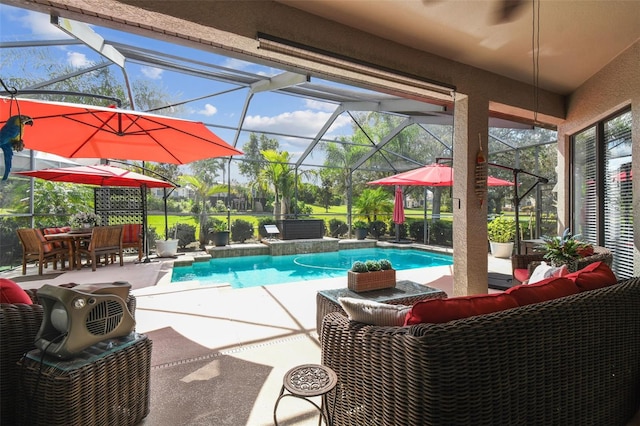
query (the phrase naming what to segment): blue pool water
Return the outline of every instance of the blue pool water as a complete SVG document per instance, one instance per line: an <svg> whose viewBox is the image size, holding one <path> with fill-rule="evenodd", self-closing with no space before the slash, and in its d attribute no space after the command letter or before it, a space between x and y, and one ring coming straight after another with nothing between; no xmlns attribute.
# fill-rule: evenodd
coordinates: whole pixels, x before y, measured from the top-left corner
<svg viewBox="0 0 640 426"><path fill-rule="evenodd" d="M212 259L208 262L194 262L192 266L179 266L173 268L172 282L197 280L204 284L229 283L232 288L243 288L299 281L341 277L346 277L348 270L355 261L389 259L396 270L401 270L448 265L453 263L453 256L411 249L377 248L351 249L332 252L279 256L262 255Z"/></svg>

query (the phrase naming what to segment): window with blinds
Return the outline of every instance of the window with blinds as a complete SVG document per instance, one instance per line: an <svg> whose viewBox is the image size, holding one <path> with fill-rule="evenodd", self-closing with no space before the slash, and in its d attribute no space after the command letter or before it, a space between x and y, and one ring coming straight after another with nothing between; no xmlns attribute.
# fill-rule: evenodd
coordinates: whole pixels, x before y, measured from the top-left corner
<svg viewBox="0 0 640 426"><path fill-rule="evenodd" d="M619 278L627 278L633 276L633 218L631 165L632 151L631 128L631 113L629 112L604 122L604 144L604 213L606 220L603 221L605 246L613 252L614 270Z"/></svg>
<svg viewBox="0 0 640 426"><path fill-rule="evenodd" d="M632 155L631 132L631 112L627 111L612 118L602 121L574 136L572 142L573 163L571 187L572 195L572 228L586 240L594 244L606 247L613 252L613 270L620 279L633 276L633 219L631 163Z"/></svg>

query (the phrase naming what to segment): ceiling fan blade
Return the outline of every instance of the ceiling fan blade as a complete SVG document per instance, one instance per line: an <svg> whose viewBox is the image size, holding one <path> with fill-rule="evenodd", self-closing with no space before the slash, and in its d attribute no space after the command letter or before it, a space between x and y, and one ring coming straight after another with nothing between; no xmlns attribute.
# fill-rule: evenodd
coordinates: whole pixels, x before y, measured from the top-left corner
<svg viewBox="0 0 640 426"><path fill-rule="evenodd" d="M516 19L519 13L524 10L527 0L501 0L500 5L496 9L494 16L494 24L500 24L510 22Z"/></svg>

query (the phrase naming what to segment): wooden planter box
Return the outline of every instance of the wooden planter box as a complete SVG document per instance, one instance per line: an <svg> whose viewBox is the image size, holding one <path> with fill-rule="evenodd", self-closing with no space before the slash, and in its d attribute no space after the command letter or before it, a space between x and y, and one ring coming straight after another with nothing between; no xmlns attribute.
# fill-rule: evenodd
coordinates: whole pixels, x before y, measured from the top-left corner
<svg viewBox="0 0 640 426"><path fill-rule="evenodd" d="M372 272L365 272L357 273L352 271L348 271L348 289L357 292L362 292L387 288L393 288L396 284L396 272L393 268L389 270L385 270Z"/></svg>

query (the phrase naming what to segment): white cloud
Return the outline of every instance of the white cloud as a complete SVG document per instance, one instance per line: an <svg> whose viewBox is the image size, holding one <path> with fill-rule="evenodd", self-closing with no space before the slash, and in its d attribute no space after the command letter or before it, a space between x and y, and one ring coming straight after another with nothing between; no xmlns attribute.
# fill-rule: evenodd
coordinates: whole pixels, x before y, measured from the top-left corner
<svg viewBox="0 0 640 426"><path fill-rule="evenodd" d="M320 101L311 99L305 99L305 105L307 108L325 111L332 112L337 108L337 105L333 103Z"/></svg>
<svg viewBox="0 0 640 426"><path fill-rule="evenodd" d="M161 79L161 76L164 70L154 67L141 66L141 70L142 74L146 77L150 79L155 80Z"/></svg>
<svg viewBox="0 0 640 426"><path fill-rule="evenodd" d="M216 107L212 105L207 103L204 108L196 112L199 114L207 116L211 116L215 115L218 111Z"/></svg>
<svg viewBox="0 0 640 426"><path fill-rule="evenodd" d="M69 35L50 23L50 19L49 15L36 12L28 11L24 17L20 18L22 22L22 26L29 29L31 33L40 37L48 39L72 38Z"/></svg>
<svg viewBox="0 0 640 426"><path fill-rule="evenodd" d="M312 137L316 136L319 131L331 116L328 112L305 110L286 112L273 117L263 116L247 116L244 121L244 126L251 129L259 129L268 132L272 132ZM335 131L340 128L349 125L351 121L348 117L340 115L331 127L331 131Z"/></svg>
<svg viewBox="0 0 640 426"><path fill-rule="evenodd" d="M93 63L87 59L86 55L78 52L67 52L67 62L72 66L76 68L82 68L88 66Z"/></svg>

